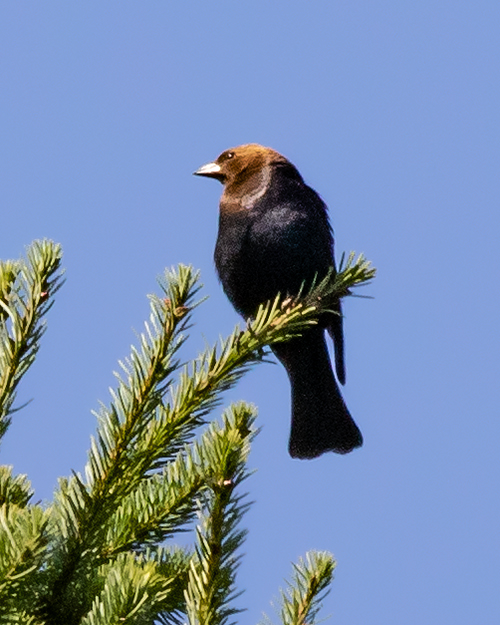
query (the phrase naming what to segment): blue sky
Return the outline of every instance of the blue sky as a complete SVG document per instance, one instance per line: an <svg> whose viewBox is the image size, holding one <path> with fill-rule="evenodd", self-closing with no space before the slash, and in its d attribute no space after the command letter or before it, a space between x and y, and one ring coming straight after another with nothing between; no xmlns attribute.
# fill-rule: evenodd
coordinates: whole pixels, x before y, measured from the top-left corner
<svg viewBox="0 0 500 625"><path fill-rule="evenodd" d="M288 458L289 388L284 369L267 364L252 371L227 398L250 400L259 406L261 432L252 450L251 465L259 470L246 484L255 503L244 522L250 531L239 577L243 625L255 623L269 606L293 561L310 549L331 550L338 559L336 577L322 614L341 624L499 623L499 455L500 436L498 259L500 178L500 5L496 2L322 1L105 2L4 2L0 10L1 258L18 257L34 238L49 237L63 244L67 281L52 310L42 350L18 397L34 401L17 416L2 446L0 460L31 476L37 498L50 500L57 477L82 468L95 422L89 411L108 399L117 360L126 356L149 311L146 294L156 290L156 275L181 261L200 268L208 300L198 311L188 349L192 356L239 321L219 287L212 262L220 184L190 174L229 146L256 141L284 153L329 205L338 251L364 252L379 270L377 280L363 291L374 300L351 299L345 303L348 383L343 394L365 437L365 447L344 458L331 454L310 462Z"/></svg>

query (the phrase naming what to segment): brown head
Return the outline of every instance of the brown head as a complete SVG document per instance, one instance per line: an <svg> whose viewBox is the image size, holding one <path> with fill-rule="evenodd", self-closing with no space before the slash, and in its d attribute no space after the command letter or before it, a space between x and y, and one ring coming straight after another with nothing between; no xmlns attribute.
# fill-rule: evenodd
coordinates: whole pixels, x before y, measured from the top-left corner
<svg viewBox="0 0 500 625"><path fill-rule="evenodd" d="M193 173L197 175L215 178L221 182L225 187L224 195L227 199L231 198L231 205L237 197L243 204L251 203L265 191L270 182L271 169L274 164L285 164L292 166L286 158L274 150L257 144L245 144L225 151L218 156L216 160L201 167Z"/></svg>
<svg viewBox="0 0 500 625"><path fill-rule="evenodd" d="M226 150L219 155L216 160L201 167L193 173L197 175L211 177L215 178L226 185L238 182L249 177L254 173L264 167L274 163L288 163L287 159L273 149L256 144L245 144L240 146Z"/></svg>

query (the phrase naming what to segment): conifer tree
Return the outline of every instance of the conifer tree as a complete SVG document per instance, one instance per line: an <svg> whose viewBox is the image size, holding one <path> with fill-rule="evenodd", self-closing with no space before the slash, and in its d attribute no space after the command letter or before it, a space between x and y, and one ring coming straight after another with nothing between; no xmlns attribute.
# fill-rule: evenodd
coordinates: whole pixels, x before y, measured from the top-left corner
<svg viewBox="0 0 500 625"><path fill-rule="evenodd" d="M51 504L34 503L31 486L26 475L16 475L11 467L0 465L0 623L39 625L177 624L224 625L235 621L239 608L236 575L246 531L241 522L248 505L241 484L249 475L247 460L251 442L256 434L254 406L241 402L228 406L219 419L211 416L224 391L233 386L251 366L265 359L267 345L290 338L317 321L319 315L336 297L348 295L352 287L369 282L375 273L364 258L351 254L335 276L331 275L295 300L276 300L261 307L255 319L185 366L181 364L178 353L191 323L200 287L198 274L186 265L166 272L160 283L161 295L150 295L151 316L129 358L119 364L121 370L109 404L100 406L96 436L91 439L85 471L60 479ZM45 318L62 283L62 248L50 240L32 242L24 259L0 262L0 443L19 407L14 406L18 384L35 359L45 328ZM332 580L335 562L328 552L310 552L293 567L293 576L281 598L280 620L286 625L313 624L322 599ZM175 534L196 522L191 549L175 545Z"/></svg>

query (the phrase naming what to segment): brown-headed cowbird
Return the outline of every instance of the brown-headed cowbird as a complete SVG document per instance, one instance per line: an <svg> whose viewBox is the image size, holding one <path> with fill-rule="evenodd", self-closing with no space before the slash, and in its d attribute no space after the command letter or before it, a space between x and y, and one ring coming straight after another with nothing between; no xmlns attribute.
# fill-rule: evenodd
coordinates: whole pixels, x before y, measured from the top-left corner
<svg viewBox="0 0 500 625"><path fill-rule="evenodd" d="M236 310L246 319L255 315L259 305L275 298L277 294L296 296L302 287L308 288L314 280L323 278L331 268L335 269L332 231L328 218L326 205L315 191L306 185L296 167L276 151L256 144L249 144L226 150L214 162L206 164L196 171L196 175L212 177L223 183L224 189L220 203L219 229L215 252L216 268L224 290ZM291 383L292 405L292 419L289 452L293 458L314 458L327 451L346 453L362 445L362 437L343 400L333 373L325 339L326 328L334 340L336 375L341 384L345 382L344 350L341 305L338 300L335 313L324 314L319 325L304 332L302 336L272 346L272 350L286 369Z"/></svg>

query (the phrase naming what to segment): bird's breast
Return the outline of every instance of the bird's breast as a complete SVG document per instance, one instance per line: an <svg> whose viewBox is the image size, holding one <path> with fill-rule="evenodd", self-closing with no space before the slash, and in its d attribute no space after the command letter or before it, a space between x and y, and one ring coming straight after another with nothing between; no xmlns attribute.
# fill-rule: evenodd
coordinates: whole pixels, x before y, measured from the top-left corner
<svg viewBox="0 0 500 625"><path fill-rule="evenodd" d="M275 298L279 292L282 296L297 293L304 282L310 282L317 273L325 274L332 262L328 239L318 235L312 227L306 214L300 212L287 205L283 204L266 211L253 210L243 214L221 214L215 254L216 267L225 292L236 309L245 317L253 315L261 303Z"/></svg>

